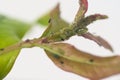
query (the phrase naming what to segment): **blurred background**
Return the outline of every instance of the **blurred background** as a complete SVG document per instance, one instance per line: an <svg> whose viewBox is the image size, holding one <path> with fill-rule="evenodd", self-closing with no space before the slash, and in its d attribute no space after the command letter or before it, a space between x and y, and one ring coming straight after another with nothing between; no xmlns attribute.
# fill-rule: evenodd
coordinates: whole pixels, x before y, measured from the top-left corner
<svg viewBox="0 0 120 80"><path fill-rule="evenodd" d="M120 15L120 9L119 11L120 4L120 0L88 0L89 4L89 8L87 14L86 12L86 16L92 14L98 13L105 14L109 16L109 18L105 20L97 21L94 23L88 26L90 32L100 36L107 40L113 47L114 49L114 53L109 52L111 51L106 50L102 47L100 47L95 43L92 41L85 39L81 37L75 36L66 41L67 42L74 45L75 46L79 49L82 50L89 52L92 54L100 56L107 56L116 55L120 55L120 36L119 38L120 30L120 21L119 23ZM13 68L6 78L3 80L89 80L87 79L82 77L71 73L66 72L60 69L54 65L51 61L46 55L43 50L37 47L36 47L29 49L30 48L24 49L22 49L20 54ZM76 13L79 7L78 0L0 0L0 14L2 14L8 16L27 22L31 23L35 23L36 20L45 13L54 8L54 7L58 2L60 3L61 15L62 18L71 23L74 19ZM37 23L25 36L22 40L37 38L42 34L45 29L46 28L41 25L37 25ZM105 79L102 80L120 80L120 75L116 75Z"/></svg>

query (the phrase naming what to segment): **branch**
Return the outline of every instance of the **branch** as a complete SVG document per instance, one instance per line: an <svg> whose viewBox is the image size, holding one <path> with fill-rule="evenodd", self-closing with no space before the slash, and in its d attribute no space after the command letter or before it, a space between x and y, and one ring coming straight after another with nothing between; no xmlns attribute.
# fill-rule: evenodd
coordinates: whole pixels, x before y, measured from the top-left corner
<svg viewBox="0 0 120 80"><path fill-rule="evenodd" d="M38 45L39 43L39 46L43 44L43 43L47 43L46 39L44 38L39 39L38 37L38 39L28 40L23 41L13 45L9 46L5 48L0 49L0 55L7 54L7 53L12 51L17 50L24 48L30 48Z"/></svg>

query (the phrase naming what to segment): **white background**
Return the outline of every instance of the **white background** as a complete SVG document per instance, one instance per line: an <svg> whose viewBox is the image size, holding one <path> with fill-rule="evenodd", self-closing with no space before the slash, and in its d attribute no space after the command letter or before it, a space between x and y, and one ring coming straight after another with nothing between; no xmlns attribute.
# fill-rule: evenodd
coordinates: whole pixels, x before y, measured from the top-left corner
<svg viewBox="0 0 120 80"><path fill-rule="evenodd" d="M104 56L115 55L119 55L120 53L120 40L119 36L120 32L120 8L120 0L89 0L89 7L88 11L86 15L97 13L106 14L109 16L109 19L95 22L95 23L88 26L89 27L89 31L96 34L101 36L110 42L114 49L114 53L108 52L110 51L103 49L105 48L100 47L93 42L77 36L73 37L69 40L66 42L70 42L70 43L75 45L76 47L80 49L91 53L95 55ZM6 78L3 80L88 80L88 79L69 73L62 70L57 67L51 62L42 49L35 47L36 48L27 49L23 49L20 54L13 68ZM4 14L11 17L32 23L34 23L37 18L46 12L51 9L59 2L60 2L61 6L60 5L61 10L62 14L61 12L62 19L63 18L69 22L72 22L74 19L75 14L77 11L79 6L78 4L78 0L0 0L0 14ZM40 36L44 30L43 26L41 29L37 24L33 29L29 31L29 33L25 36L23 40L27 39L27 38L31 39ZM103 79L106 80L120 80L120 75L116 75L109 78Z"/></svg>

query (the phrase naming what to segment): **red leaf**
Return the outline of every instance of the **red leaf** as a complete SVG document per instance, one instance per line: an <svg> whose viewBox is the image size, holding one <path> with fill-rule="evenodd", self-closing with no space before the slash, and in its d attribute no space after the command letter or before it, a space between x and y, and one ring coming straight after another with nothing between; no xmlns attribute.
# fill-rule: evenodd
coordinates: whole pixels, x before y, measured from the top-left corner
<svg viewBox="0 0 120 80"><path fill-rule="evenodd" d="M87 0L79 0L79 2L80 6L78 11L75 17L75 22L77 22L81 20L84 16L84 15L88 9L88 4Z"/></svg>
<svg viewBox="0 0 120 80"><path fill-rule="evenodd" d="M88 9L88 1L86 0L79 0L80 7L84 8L85 10L85 14Z"/></svg>
<svg viewBox="0 0 120 80"><path fill-rule="evenodd" d="M95 42L100 46L102 46L107 49L113 52L113 49L109 43L105 40L99 36L96 36L88 32L89 33L83 34L82 35L83 37L91 40Z"/></svg>

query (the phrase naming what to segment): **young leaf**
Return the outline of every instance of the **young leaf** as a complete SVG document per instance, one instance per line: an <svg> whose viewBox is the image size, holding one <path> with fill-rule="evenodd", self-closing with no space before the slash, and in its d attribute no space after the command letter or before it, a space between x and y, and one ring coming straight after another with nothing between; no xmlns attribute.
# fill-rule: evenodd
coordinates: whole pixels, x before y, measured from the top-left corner
<svg viewBox="0 0 120 80"><path fill-rule="evenodd" d="M45 31L41 37L47 37L55 33L60 31L62 29L66 27L69 27L69 23L68 23L62 19L61 20L60 13L59 4L57 4L57 6L51 11L50 16L50 23L48 27ZM53 37L54 37L54 36L53 35Z"/></svg>
<svg viewBox="0 0 120 80"><path fill-rule="evenodd" d="M52 43L54 44L49 44L48 46L48 44L43 46L44 49L47 50L46 52L49 57L57 66L66 71L74 73L90 79L93 80L99 80L103 78L108 77L112 75L119 74L120 72L120 56L106 57L102 57L91 55L90 54L79 50L69 44L63 43Z"/></svg>
<svg viewBox="0 0 120 80"><path fill-rule="evenodd" d="M16 43L19 42L26 32L30 27L30 25L23 22L19 21L6 17L2 15L0 15L0 52L5 50L6 47ZM12 67L19 53L19 50L14 50L16 51L12 51L4 54L0 54L0 80L1 80L8 74Z"/></svg>
<svg viewBox="0 0 120 80"><path fill-rule="evenodd" d="M94 41L95 42L100 46L102 46L107 49L113 52L113 49L111 45L105 40L99 36L96 36L88 32L89 33L82 34L83 37Z"/></svg>
<svg viewBox="0 0 120 80"><path fill-rule="evenodd" d="M88 16L81 20L81 21L85 27L86 26L87 26L97 20L107 19L109 17L107 15L95 14Z"/></svg>
<svg viewBox="0 0 120 80"><path fill-rule="evenodd" d="M86 0L79 0L79 2L80 6L78 11L75 17L75 22L77 22L81 20L84 16L86 12L88 9L88 1Z"/></svg>

